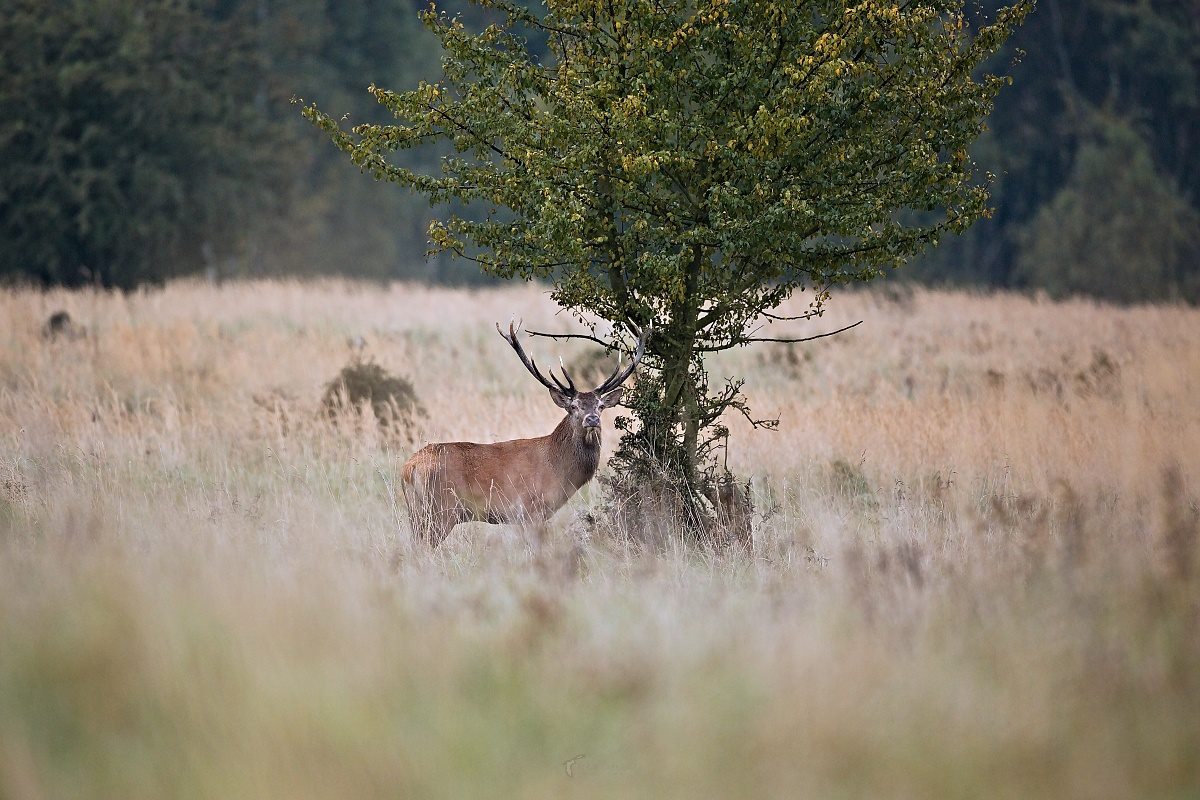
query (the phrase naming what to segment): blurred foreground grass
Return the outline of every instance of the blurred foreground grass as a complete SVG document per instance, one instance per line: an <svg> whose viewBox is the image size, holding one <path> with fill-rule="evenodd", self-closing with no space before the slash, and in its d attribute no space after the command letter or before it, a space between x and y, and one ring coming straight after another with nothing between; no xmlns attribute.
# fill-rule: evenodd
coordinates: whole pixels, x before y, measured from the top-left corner
<svg viewBox="0 0 1200 800"><path fill-rule="evenodd" d="M782 416L781 434L736 432L730 466L753 477L760 518L753 553L710 553L670 539L645 543L635 531L605 534L602 492L591 486L541 532L465 525L433 554L412 546L394 475L416 440L497 439L548 432L558 411L512 362L490 324L515 314L540 325L564 325L534 289L473 292L328 284L183 285L144 295L2 293L0 342L0 798L319 797L1200 797L1200 539L1195 482L1200 470L1200 312L1164 306L1121 310L1003 296L850 294L835 301L828 324L862 316L868 323L836 343L732 353L713 368L746 375L754 408ZM321 390L350 357L345 339L362 334L378 363L411 379L430 417L405 434L349 412L335 425L320 411ZM88 327L88 337L48 343L38 336L42 321L60 307Z"/></svg>

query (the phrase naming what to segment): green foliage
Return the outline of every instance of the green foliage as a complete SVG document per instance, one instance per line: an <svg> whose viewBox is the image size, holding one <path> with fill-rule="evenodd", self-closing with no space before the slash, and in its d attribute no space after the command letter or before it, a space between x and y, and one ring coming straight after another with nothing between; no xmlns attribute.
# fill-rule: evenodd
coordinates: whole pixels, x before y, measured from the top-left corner
<svg viewBox="0 0 1200 800"><path fill-rule="evenodd" d="M426 198L362 180L355 166L302 132L287 99L316 98L354 124L388 122L391 112L361 90L365 85L410 86L438 79L439 38L423 28L411 4L377 0L360 2L224 0L186 2L115 0L14 0L0 11L0 174L0 280L23 276L45 283L102 282L127 287L208 267L218 275L339 273L379 279L402 277L435 281L490 280L447 248L422 261L430 219L485 219L491 198L455 199L452 206L429 208ZM1100 130L1112 123L1132 128L1153 167L1134 183L1151 199L1169 198L1167 218L1185 221L1200 202L1200 19L1191 0L1047 0L982 69L1003 69L1023 50L1011 72L1017 88L1000 96L986 132L968 149L972 159L998 173L988 188L994 213L959 236L945 237L902 272L922 280L1086 292L1111 300L1196 296L1187 287L1200 283L1200 258L1139 267L1140 280L1115 288L1030 266L1048 252L1030 232L1049 216L1096 148L1111 153ZM704 120L661 129L662 143L643 150L641 139L662 120L661 77L648 91L640 127L633 108L619 109L624 128L594 137L598 146L629 156L640 192L651 180L691 179L670 142L714 127ZM570 35L521 21L515 29L531 64L553 70ZM732 78L731 119L771 134L776 105L763 102L761 126L754 85ZM656 60L673 69L690 69L686 46L666 60L637 37L643 29L635 20L623 24L622 36L640 49L626 66L632 80L646 81L643 66ZM448 136L432 146L385 152L388 161L428 177L437 176L439 158L454 152ZM504 8L448 0L441 9L461 9L461 36L507 21ZM752 182L744 177L727 207L732 214L762 213L762 235L779 236L767 197L744 197ZM738 48L711 56L710 71L678 97L688 109L720 65L753 51ZM735 4L730 12L767 50L774 32L750 21L760 10ZM965 13L969 32L998 17L1003 0L987 0ZM725 160L726 170L768 169L770 160L748 150ZM845 4L805 5L815 29L846 9ZM619 81L593 85L589 102L620 103ZM692 33L697 51L721 40L702 19ZM539 251L527 262L549 273L573 272ZM852 232L857 222L841 191L830 198ZM928 227L947 220L943 210L905 216ZM812 160L812 173L839 182L823 156ZM845 113L847 95L833 93L829 114ZM570 230L570 209L553 196L539 200L562 211ZM810 243L831 246L846 234L816 235ZM836 84L818 70L809 89ZM468 68L464 80L500 83ZM497 221L510 225L513 213L499 204ZM789 240L778 237L780 262L787 262ZM810 95L792 91L779 97L787 104ZM487 254L460 235L472 258ZM555 7L560 14L581 16L587 9ZM814 222L828 223L831 216L816 206ZM887 6L866 4L862 13L886 12ZM743 146L754 142L752 135L732 137ZM628 193L618 182L613 199ZM858 80L834 73L850 87ZM846 153L850 167L862 153ZM848 277L864 265L847 264Z"/></svg>
<svg viewBox="0 0 1200 800"><path fill-rule="evenodd" d="M246 220L278 205L282 195L273 189L286 175L290 138L255 109L266 67L241 13L222 15L202 4L135 0L44 2L13 0L0 13L0 105L6 110L0 121L0 274L26 273L46 282L73 284L92 282L127 288L196 268L205 242L216 251L236 248Z"/></svg>
<svg viewBox="0 0 1200 800"><path fill-rule="evenodd" d="M418 80L434 62L435 39L423 30L412 8L380 0L352 3L299 0L283 4L255 0L141 1L20 0L0 6L0 102L7 113L0 120L0 278L31 278L43 283L98 283L129 288L209 267L218 276L272 273L342 273L382 279L402 275L446 281L464 274L443 261L422 265L428 209L423 202L363 182L354 168L309 136L287 102L291 97L319 95L337 103L356 120L382 120L378 106L361 92L367 81Z"/></svg>
<svg viewBox="0 0 1200 800"><path fill-rule="evenodd" d="M1128 124L1112 120L1093 141L1082 144L1068 180L1051 202L1041 208L1024 232L1017 272L1028 284L1045 288L1052 295L1087 294L1119 302L1183 297L1193 302L1200 300L1200 274L1194 266L1200 259L1200 215L1169 182L1157 173L1144 140Z"/></svg>
<svg viewBox="0 0 1200 800"><path fill-rule="evenodd" d="M755 341L746 329L797 291L812 290L811 315L817 315L832 286L872 278L904 262L947 231L961 231L986 213L987 188L977 185L967 151L1005 78L973 75L1031 8L1017 4L971 35L957 1L937 0L900 5L882 2L778 4L756 0L652 3L636 0L599 4L550 0L544 16L501 0L488 0L505 20L474 33L458 18L430 8L422 17L444 48L443 77L401 92L373 86L370 92L399 122L345 127L314 105L304 110L366 172L416 190L434 202L462 204L448 219L429 228L435 250L469 259L493 276L552 279L554 298L567 309L599 315L628 330L656 323L646 362L655 377L640 382L631 399L642 425L624 439L626 459L675 462L685 482L695 485L699 460L724 410L740 406L736 385L711 395L701 355ZM409 168L395 154L437 141L454 148L436 175ZM547 37L552 57L540 58L526 47L529 30ZM931 212L920 224L905 223L904 210Z"/></svg>
<svg viewBox="0 0 1200 800"><path fill-rule="evenodd" d="M400 276L450 282L465 278L479 280L478 271L441 259L425 264L426 226L432 214L424 201L363 180L354 167L310 136L304 136L304 152L291 167L299 195L285 225L270 232L271 247L258 256L263 271L291 274L344 274L381 280ZM297 97L319 97L356 122L383 122L387 115L362 89L371 82L414 81L431 76L437 64L436 40L425 31L412 6L381 0L350 3L330 3L325 0L295 0L285 4L272 4L260 24L261 38L271 54L281 101ZM271 109L275 124L293 131L305 128L286 101ZM409 166L420 166L419 158L409 158ZM436 153L425 158L432 164Z"/></svg>
<svg viewBox="0 0 1200 800"><path fill-rule="evenodd" d="M1181 210L1178 201L1200 210L1200 89L1200 17L1192 0L1048 0L1012 38L1001 57L1024 51L1022 62L1013 68L1014 90L1001 96L989 121L990 128L971 153L1001 175L992 188L995 215L960 237L953 237L912 265L912 276L924 280L1032 288L1044 285L1054 291L1082 292L1113 300L1146 300L1187 293L1182 284L1200 282L1200 258L1182 265L1177 288L1171 289L1153 275L1175 269L1167 264L1149 265L1146 254L1133 259L1141 278L1133 283L1113 273L1120 286L1109 286L1107 276L1085 281L1071 275L1055 275L1051 262L1032 270L1031 264L1047 255L1045 236L1030 236L1031 226L1044 231L1054 210L1075 195L1084 171L1100 179L1095 160L1110 160L1106 179L1121 182L1121 189L1103 185L1097 194L1147 206L1168 197L1164 215L1177 220L1195 213ZM1117 133L1103 131L1113 126L1126 128L1140 143L1120 145L1127 154L1137 151L1139 178L1130 177L1131 165L1119 165L1118 148L1106 141ZM1153 221L1148 231L1133 233L1134 240L1152 238L1161 226ZM1134 186L1147 194L1141 201L1127 195ZM1075 269L1075 256L1063 259L1063 269ZM1104 202L1095 195L1079 203ZM1110 232L1093 231L1102 239Z"/></svg>

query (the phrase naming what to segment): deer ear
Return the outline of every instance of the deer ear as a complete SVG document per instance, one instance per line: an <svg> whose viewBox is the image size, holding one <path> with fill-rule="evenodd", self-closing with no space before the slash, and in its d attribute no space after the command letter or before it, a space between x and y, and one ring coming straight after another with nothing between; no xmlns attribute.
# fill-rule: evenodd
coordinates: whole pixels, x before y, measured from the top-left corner
<svg viewBox="0 0 1200 800"><path fill-rule="evenodd" d="M624 389L623 387L619 387L601 396L601 401L605 407L612 407L620 404L623 395Z"/></svg>
<svg viewBox="0 0 1200 800"><path fill-rule="evenodd" d="M572 398L563 392L552 388L548 390L556 405L566 410L570 410Z"/></svg>

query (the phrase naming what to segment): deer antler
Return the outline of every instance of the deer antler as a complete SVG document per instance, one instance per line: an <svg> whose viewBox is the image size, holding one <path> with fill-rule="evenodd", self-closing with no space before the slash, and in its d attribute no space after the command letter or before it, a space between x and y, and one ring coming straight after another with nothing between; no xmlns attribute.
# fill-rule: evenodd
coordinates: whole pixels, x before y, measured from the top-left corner
<svg viewBox="0 0 1200 800"><path fill-rule="evenodd" d="M559 359L560 369L569 387L569 391L572 393L577 393L576 387L567 370L567 369L560 355ZM557 383L557 379L554 375L552 370L550 370L550 375Z"/></svg>
<svg viewBox="0 0 1200 800"><path fill-rule="evenodd" d="M575 386L564 366L562 372L568 384L563 384L551 370L548 371L553 383L541 374L533 360L525 352L518 341L514 323L510 322L508 335L504 334L497 321L496 329L515 351L526 368L543 386L552 391L556 391L571 396L578 394Z"/></svg>
<svg viewBox="0 0 1200 800"><path fill-rule="evenodd" d="M638 333L638 342L634 353L628 365L623 369L618 365L611 375L593 391L598 394L607 392L622 384L634 371L643 357L646 342L653 328L651 324Z"/></svg>
<svg viewBox="0 0 1200 800"><path fill-rule="evenodd" d="M517 329L513 322L510 322L508 335L504 333L497 322L496 329L515 351L528 371L546 388L572 397L579 392L560 357L560 368L566 383L564 384L552 370L548 370L549 379L540 372L535 363L525 352L517 338ZM622 368L619 364L609 376L593 392L603 393L614 389L628 379L640 362L644 354L646 341L652 331L652 325L639 332L637 346L629 364Z"/></svg>

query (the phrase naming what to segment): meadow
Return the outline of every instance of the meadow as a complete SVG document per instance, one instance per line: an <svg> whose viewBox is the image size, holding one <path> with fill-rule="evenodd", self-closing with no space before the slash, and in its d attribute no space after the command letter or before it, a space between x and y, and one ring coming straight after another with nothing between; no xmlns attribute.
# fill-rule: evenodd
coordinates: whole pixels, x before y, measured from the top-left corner
<svg viewBox="0 0 1200 800"><path fill-rule="evenodd" d="M398 467L423 441L491 441L549 433L561 413L521 367L492 326L518 316L537 329L572 330L540 287L470 290L328 282L184 283L132 294L2 289L0 298L0 798L520 797L525 798L1200 798L1200 309L1168 305L1115 308L1088 302L919 290L900 285L836 295L822 320L773 326L771 335L816 333L864 319L852 332L802 345L760 345L714 356L713 375L742 375L754 410L781 419L779 432L755 431L733 419L728 468L751 479L757 513L751 551L715 551L670 534L653 539L603 524L609 509L601 485L590 484L541 531L465 524L434 552L414 543L397 487ZM426 415L382 429L367 410L322 414L324 386L355 356L410 379ZM584 357L593 344L530 339L526 347L540 362ZM87 331L47 340L42 324L62 308ZM616 437L605 419L605 454Z"/></svg>

